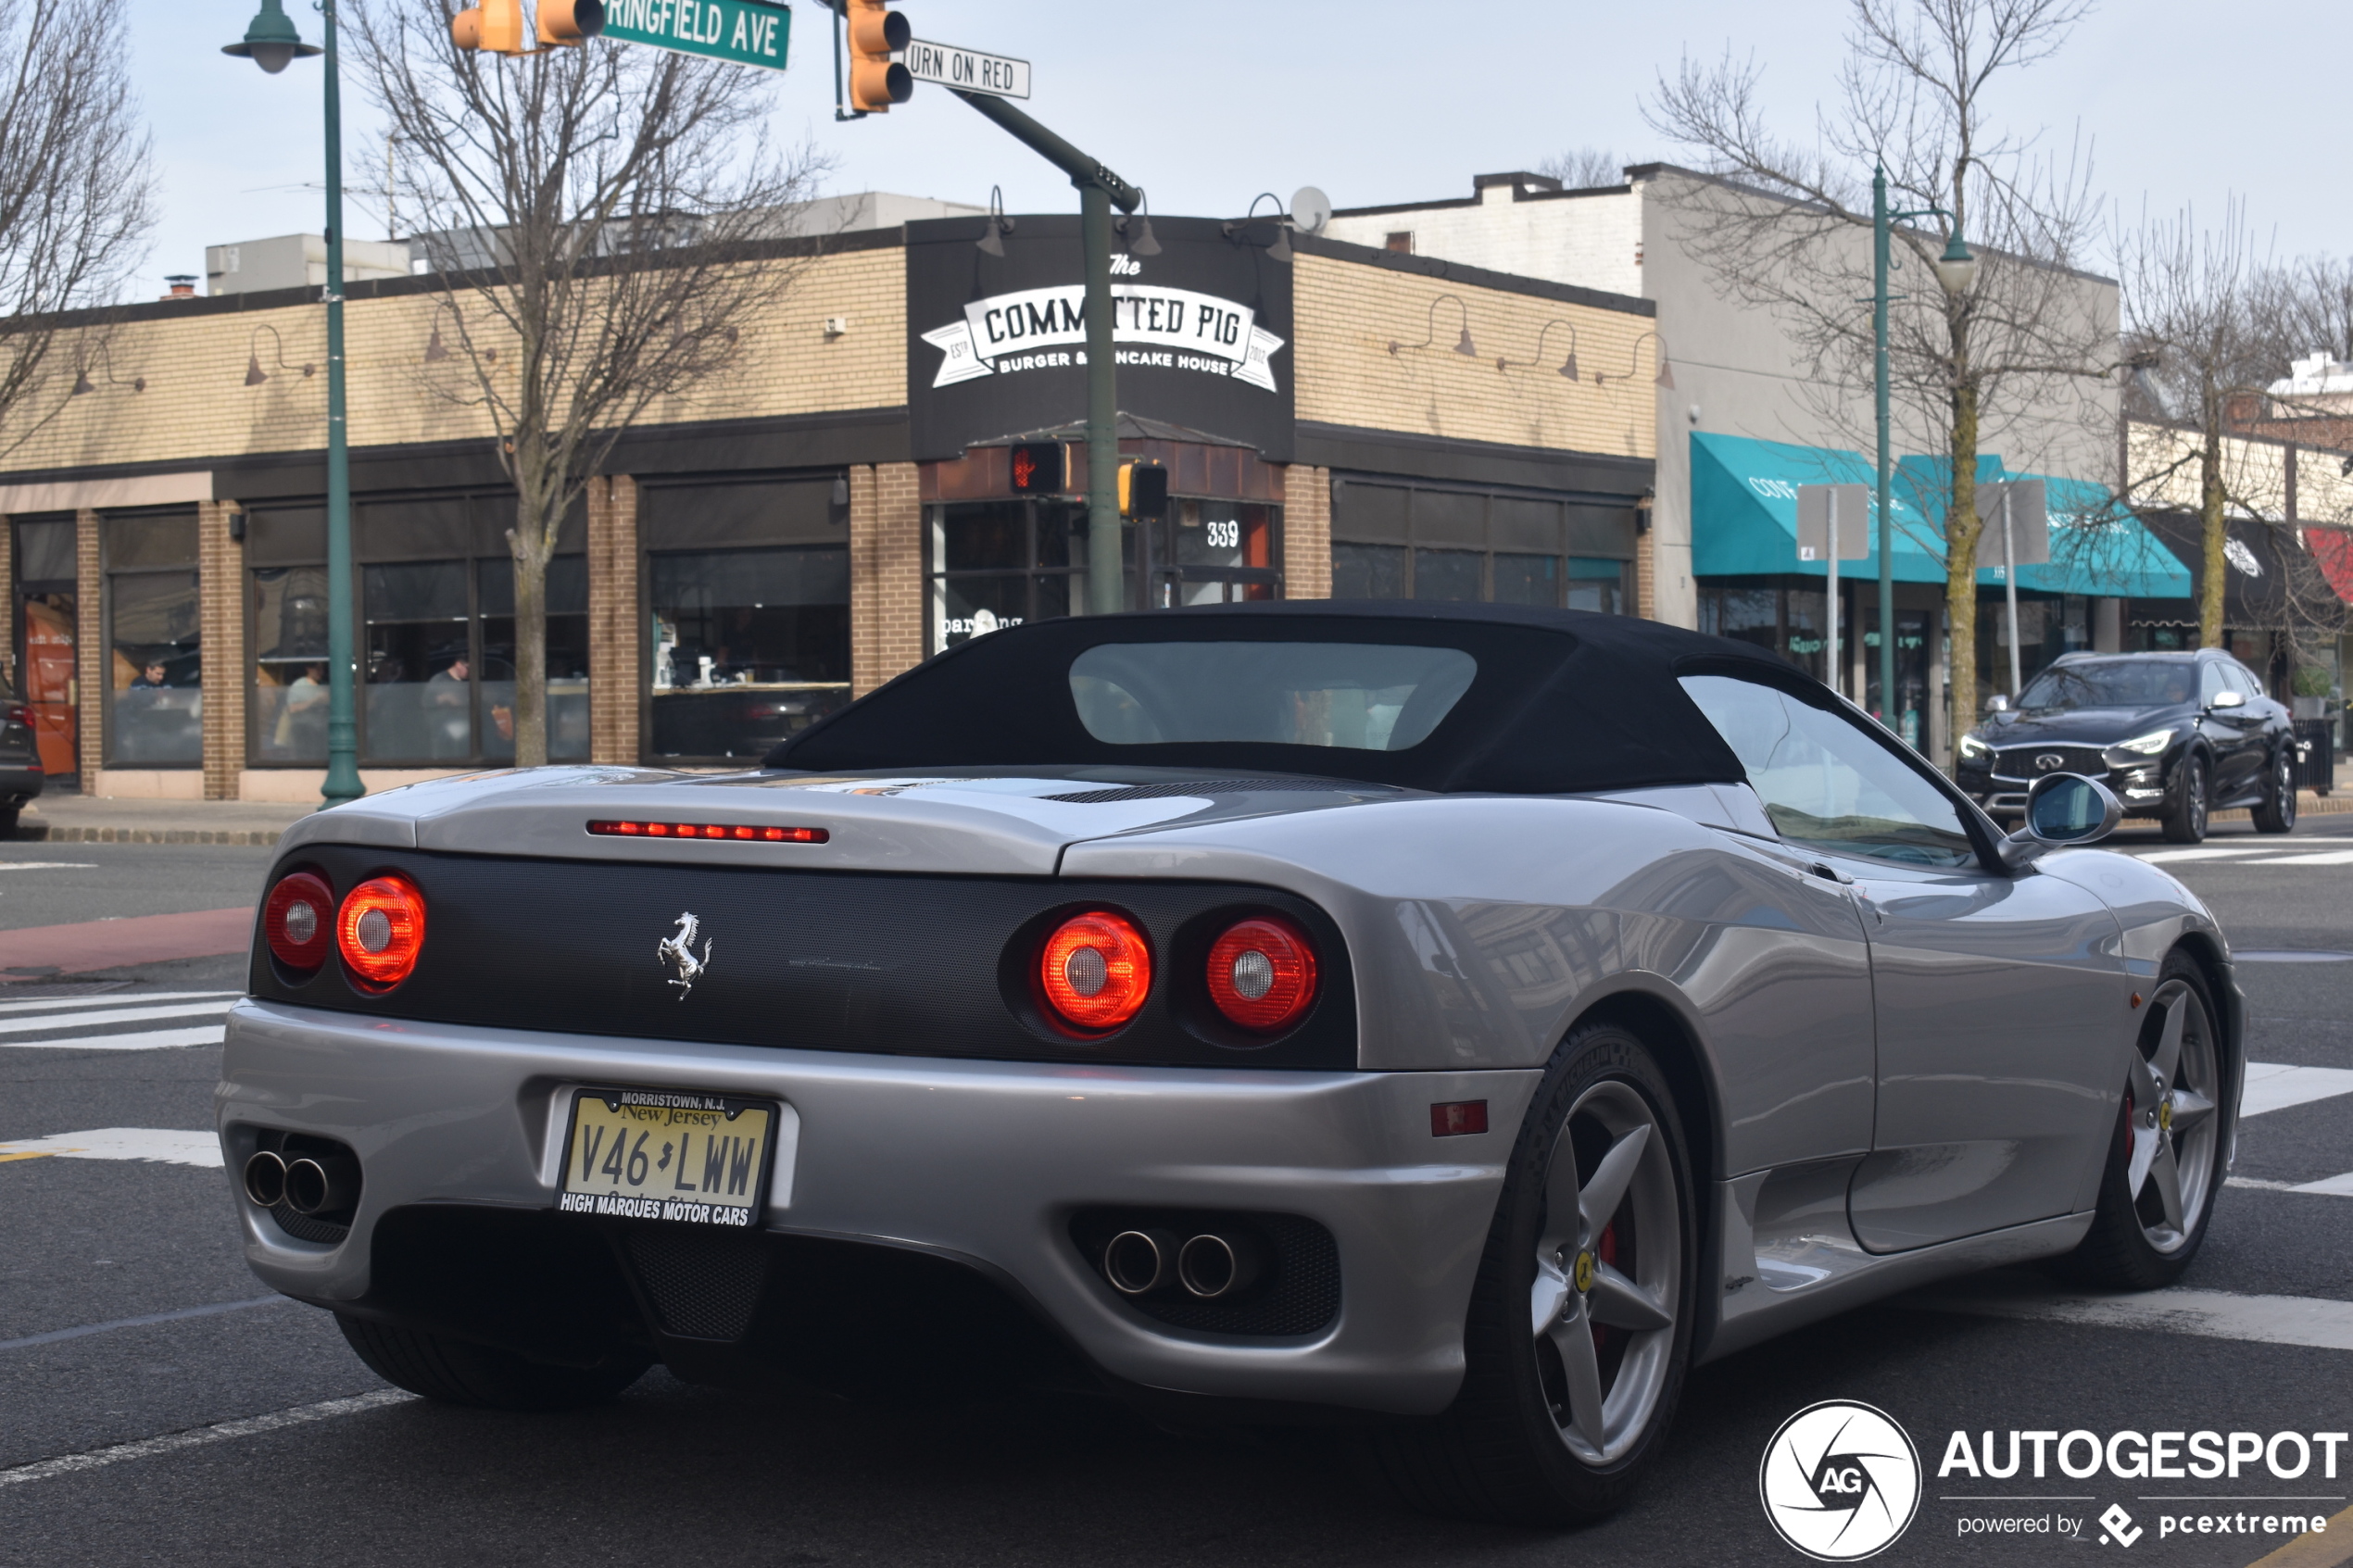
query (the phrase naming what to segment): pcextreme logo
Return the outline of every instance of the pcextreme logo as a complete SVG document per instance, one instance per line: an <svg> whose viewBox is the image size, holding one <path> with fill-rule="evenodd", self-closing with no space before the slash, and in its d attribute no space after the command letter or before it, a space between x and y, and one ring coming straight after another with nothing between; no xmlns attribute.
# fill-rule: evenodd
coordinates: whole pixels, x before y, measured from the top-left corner
<svg viewBox="0 0 2353 1568"><path fill-rule="evenodd" d="M1803 1409L1783 1424L1767 1446L1759 1473L1759 1494L1768 1521L1788 1545L1817 1562L1854 1562L1875 1555L1900 1538L1912 1521L1920 1498L1922 1468L1916 1448L1903 1427L1879 1409L1855 1401L1829 1400Z"/></svg>

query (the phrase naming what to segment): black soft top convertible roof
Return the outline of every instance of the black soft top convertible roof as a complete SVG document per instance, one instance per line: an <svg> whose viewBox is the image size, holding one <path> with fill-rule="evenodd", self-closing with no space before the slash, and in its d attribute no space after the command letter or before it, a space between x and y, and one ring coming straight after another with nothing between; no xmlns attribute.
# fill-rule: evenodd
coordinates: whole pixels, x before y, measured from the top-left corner
<svg viewBox="0 0 2353 1568"><path fill-rule="evenodd" d="M1740 762L1676 681L1680 672L1731 666L1783 685L1798 671L1758 647L1634 618L1513 606L1354 601L1280 601L1042 621L975 637L912 670L774 748L763 767L818 772L1043 766L1139 766L1300 773L1443 792L1564 793L1744 780ZM1180 641L1380 643L1459 648L1478 661L1478 673L1459 701L1419 745L1395 751L1249 742L1117 745L1096 739L1082 723L1068 679L1073 659L1097 645Z"/></svg>

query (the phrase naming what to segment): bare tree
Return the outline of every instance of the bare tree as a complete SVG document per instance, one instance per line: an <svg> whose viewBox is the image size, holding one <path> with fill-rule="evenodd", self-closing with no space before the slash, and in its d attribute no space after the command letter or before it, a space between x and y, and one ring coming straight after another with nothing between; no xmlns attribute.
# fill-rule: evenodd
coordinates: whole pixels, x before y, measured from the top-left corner
<svg viewBox="0 0 2353 1568"><path fill-rule="evenodd" d="M114 43L132 31L125 0L63 0L46 5L0 0L0 39L14 64L0 85L0 449L13 448L52 419L65 403L66 369L80 377L102 350L106 332L83 328L76 333L76 363L57 366L56 312L114 302L138 260L154 220L150 146L128 83L125 52Z"/></svg>
<svg viewBox="0 0 2353 1568"><path fill-rule="evenodd" d="M1537 165L1536 172L1560 182L1565 188L1573 190L1617 186L1625 182L1625 164L1612 149L1583 146L1568 152L1549 157Z"/></svg>
<svg viewBox="0 0 2353 1568"><path fill-rule="evenodd" d="M2353 361L2353 262L2324 256L2305 258L2280 273L2266 303L2274 314L2274 329L2290 355L2319 351L2340 362Z"/></svg>
<svg viewBox="0 0 2353 1568"><path fill-rule="evenodd" d="M2224 450L2234 402L2260 392L2279 371L2280 347L2271 330L2278 312L2261 307L2265 295L2279 296L2269 270L2255 254L2240 205L2233 202L2219 229L2201 230L2190 210L2170 220L2146 220L2119 243L2127 351L2135 371L2128 407L2187 429L2190 451L2158 454L2162 470L2130 475L2134 487L2163 480L2187 461L2196 463L2202 560L2198 641L2203 647L2223 645L2226 530L2233 499Z"/></svg>
<svg viewBox="0 0 2353 1568"><path fill-rule="evenodd" d="M512 58L455 49L443 6L362 0L353 6L355 47L366 84L402 148L400 202L416 219L445 307L439 322L456 340L440 394L486 418L517 498L509 540L514 563L517 762L533 766L547 760L546 577L562 523L626 430L656 402L702 385L738 359L743 335L788 287L808 247L790 240L790 204L805 199L822 165L805 151L777 152L766 139L770 81L753 69L607 40Z"/></svg>
<svg viewBox="0 0 2353 1568"><path fill-rule="evenodd" d="M2032 442L2055 429L2081 431L2088 443L2114 438L2097 397L2114 364L2115 327L2080 266L2099 216L2086 157L2043 153L2035 138L2004 129L1996 106L2009 80L2057 51L2091 0L1850 0L1852 20L1837 103L1821 113L1810 143L1785 139L1767 128L1755 62L1692 63L1660 81L1644 114L1655 130L1692 150L1712 180L1676 187L1691 245L1728 295L1782 317L1833 426L1861 434L1870 421L1872 169L1884 168L1894 210L1941 209L1948 218L1894 228L1899 298L1890 311L1891 379L1898 439L1944 456L1942 503L1954 734L1974 722L1980 521L1975 502L1978 456L1989 434ZM1955 295L1938 288L1933 266L1956 227L1982 262L1972 287Z"/></svg>

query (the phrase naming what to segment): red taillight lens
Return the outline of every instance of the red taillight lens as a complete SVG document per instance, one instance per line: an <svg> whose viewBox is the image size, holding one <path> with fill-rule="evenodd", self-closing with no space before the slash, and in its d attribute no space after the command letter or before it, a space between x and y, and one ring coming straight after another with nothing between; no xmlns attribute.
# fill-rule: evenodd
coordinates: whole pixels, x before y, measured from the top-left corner
<svg viewBox="0 0 2353 1568"><path fill-rule="evenodd" d="M1070 917L1049 936L1041 950L1038 975L1043 996L1051 1011L1078 1030L1096 1034L1117 1029L1131 1020L1142 1005L1151 986L1151 959L1144 935L1133 921L1114 911L1097 909Z"/></svg>
<svg viewBox="0 0 2353 1568"><path fill-rule="evenodd" d="M346 965L367 984L387 989L407 978L416 964L425 935L425 904L418 889L408 879L396 874L371 879L356 886L345 898L335 920L336 945Z"/></svg>
<svg viewBox="0 0 2353 1568"><path fill-rule="evenodd" d="M265 904L263 919L265 937L271 951L281 962L296 971L314 971L323 964L330 951L334 902L332 891L322 879L306 871L287 874L273 886Z"/></svg>
<svg viewBox="0 0 2353 1568"><path fill-rule="evenodd" d="M1260 916L1238 922L1214 943L1207 963L1207 985L1213 1002L1228 1022L1248 1030L1264 1033L1286 1029L1302 1018L1315 998L1318 968L1308 936L1295 925L1277 916Z"/></svg>
<svg viewBox="0 0 2353 1568"><path fill-rule="evenodd" d="M824 844L829 841L828 831L822 828L757 824L675 823L656 822L597 820L586 823L587 833L598 835L694 838L808 844Z"/></svg>

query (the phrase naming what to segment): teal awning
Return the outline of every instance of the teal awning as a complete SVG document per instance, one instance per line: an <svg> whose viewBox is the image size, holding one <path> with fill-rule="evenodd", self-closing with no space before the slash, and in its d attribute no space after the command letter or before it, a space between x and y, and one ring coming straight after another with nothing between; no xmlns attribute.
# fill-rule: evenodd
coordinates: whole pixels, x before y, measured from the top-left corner
<svg viewBox="0 0 2353 1568"><path fill-rule="evenodd" d="M1693 572L1700 577L1768 575L1826 576L1827 562L1799 560L1797 553L1797 487L1806 483L1874 483L1873 465L1856 452L1695 433L1691 439ZM2032 591L2115 597L2186 598L2192 590L2188 571L2104 486L2085 482L2045 478L2052 525L2052 562L2020 568L2020 587ZM1894 541L1892 575L1898 582L1944 583L1946 576L1943 557L1944 459L1907 457L1898 463L1890 487ZM1873 502L1869 556L1840 562L1842 578L1875 578L1879 575L1877 507ZM2005 473L1999 457L1980 458L1980 479L2039 477ZM1999 588L2003 574L1997 567L1979 571L1980 585Z"/></svg>

